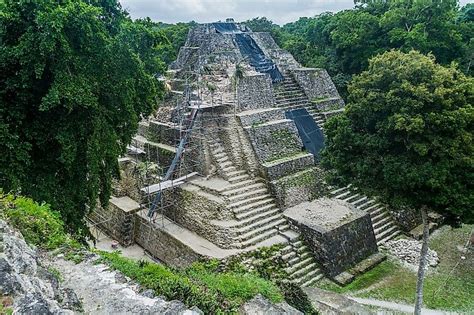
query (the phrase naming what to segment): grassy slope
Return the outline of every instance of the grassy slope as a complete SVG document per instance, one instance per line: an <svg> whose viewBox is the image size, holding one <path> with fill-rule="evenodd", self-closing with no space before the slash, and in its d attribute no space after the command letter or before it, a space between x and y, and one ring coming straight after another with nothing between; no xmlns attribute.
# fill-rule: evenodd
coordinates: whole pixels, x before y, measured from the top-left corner
<svg viewBox="0 0 474 315"><path fill-rule="evenodd" d="M474 255L472 251L466 254L461 253L458 248L464 246L474 226L466 225L459 229L455 229L445 226L431 237L430 247L437 252L441 262L436 269L428 274L425 280L424 297L424 306L429 308L459 311L474 311ZM340 287L332 283L324 283L321 287L341 293L350 293L357 296L400 302L410 304L414 302L416 283L416 273L397 263L393 260L388 260L358 278L352 283L345 287ZM466 259L461 259L462 255Z"/></svg>
<svg viewBox="0 0 474 315"><path fill-rule="evenodd" d="M206 313L218 314L223 313L234 313L240 305L260 294L275 302L283 302L283 297L278 287L271 282L251 273L226 272L222 273L217 270L217 265L212 262L197 264L185 270L177 270L153 263L147 263L131 260L123 257L118 253L100 253L105 261L124 274L134 279L143 286L154 290L157 295L163 295L172 300L176 299L182 301L189 306L197 306ZM0 190L0 218L5 219L22 233L27 242L45 250L59 250L64 253L66 258L79 263L83 258L83 253L87 251L81 244L65 232L59 213L52 211L48 204L39 204L28 198L2 194ZM6 312L0 308L0 314Z"/></svg>

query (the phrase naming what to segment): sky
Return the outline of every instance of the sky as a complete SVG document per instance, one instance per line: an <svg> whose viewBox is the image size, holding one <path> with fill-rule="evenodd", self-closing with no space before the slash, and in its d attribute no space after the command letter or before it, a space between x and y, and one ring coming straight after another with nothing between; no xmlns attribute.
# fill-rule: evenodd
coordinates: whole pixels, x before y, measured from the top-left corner
<svg viewBox="0 0 474 315"><path fill-rule="evenodd" d="M153 20L167 23L186 22L193 20L200 23L209 22L214 22L218 20L224 20L229 17L233 17L237 21L242 21L256 17L260 17L264 16L276 23L282 25L289 22L295 21L300 17L306 16L310 17L323 12L330 11L335 12L346 9L351 9L354 5L353 0L120 0L123 7L131 14L132 18L150 17ZM461 6L474 1L474 0L460 0Z"/></svg>

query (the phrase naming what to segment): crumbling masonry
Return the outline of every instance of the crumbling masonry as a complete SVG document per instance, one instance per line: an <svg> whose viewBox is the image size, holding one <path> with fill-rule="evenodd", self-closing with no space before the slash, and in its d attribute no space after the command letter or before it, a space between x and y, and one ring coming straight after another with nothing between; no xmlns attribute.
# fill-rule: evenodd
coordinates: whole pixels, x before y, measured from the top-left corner
<svg viewBox="0 0 474 315"><path fill-rule="evenodd" d="M291 54L279 48L268 33L251 32L245 25L229 22L198 25L189 31L187 41L166 76L167 96L156 113L141 122L139 131L129 148L128 155L120 159L123 176L107 209L97 209L89 215L89 220L126 246L135 242L166 264L182 267L202 258L224 259L265 246L283 244L278 254L285 262L288 278L303 286L313 284L325 275L341 282L351 278L345 271L376 255L378 246L400 233L396 223L384 206L348 187L332 188L325 185L318 163L318 154L323 144L325 119L342 111L344 104L327 72L322 69L302 68ZM170 178L164 175L172 169ZM184 135L190 138L182 142Z"/></svg>

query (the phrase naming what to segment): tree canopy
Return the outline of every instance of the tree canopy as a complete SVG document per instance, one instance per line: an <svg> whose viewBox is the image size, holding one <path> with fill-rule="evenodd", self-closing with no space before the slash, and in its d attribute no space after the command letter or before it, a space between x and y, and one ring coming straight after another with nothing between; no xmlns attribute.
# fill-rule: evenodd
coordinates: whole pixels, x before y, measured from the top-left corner
<svg viewBox="0 0 474 315"><path fill-rule="evenodd" d="M473 140L474 116L474 79L465 75L454 66L446 67L436 64L433 55L426 56L416 51L405 53L398 51L390 51L370 59L367 70L354 77L349 87L349 97L345 112L329 120L325 126L327 137L326 148L323 154L323 164L331 170L334 179L346 184L351 183L369 194L378 195L393 205L417 208L424 206L439 213L459 215L466 221L474 221L472 205L474 201L474 144Z"/></svg>
<svg viewBox="0 0 474 315"><path fill-rule="evenodd" d="M284 25L281 29L281 43L283 47L291 52L299 62L306 66L326 68L333 78L341 94L346 98L347 92L347 85L352 75L357 74L366 69L368 65L368 59L378 54L391 49L399 49L406 52L415 49L425 54L432 53L436 58L437 62L447 65L454 61L460 64L460 68L464 73L472 75L472 62L474 50L472 39L474 35L474 23L472 17L472 3L458 11L458 1L454 0L442 1L422 0L418 1L404 0L390 0L384 1L370 0L368 1L355 1L356 5L354 9L342 11L337 13L324 13L312 18L302 18L295 22Z"/></svg>
<svg viewBox="0 0 474 315"><path fill-rule="evenodd" d="M19 1L5 0L0 3L0 142L2 148L0 158L0 186L5 190L17 190L38 200L44 200L62 212L63 218L69 227L78 228L83 227L83 218L88 206L94 206L99 198L104 204L110 196L110 184L113 177L118 175L117 157L124 152L136 131L141 115L148 115L157 105L156 98L162 88L154 76L164 71L164 64L157 54L162 47L170 44L161 31L149 30L140 22L132 22L116 0L79 1L75 0L55 1Z"/></svg>

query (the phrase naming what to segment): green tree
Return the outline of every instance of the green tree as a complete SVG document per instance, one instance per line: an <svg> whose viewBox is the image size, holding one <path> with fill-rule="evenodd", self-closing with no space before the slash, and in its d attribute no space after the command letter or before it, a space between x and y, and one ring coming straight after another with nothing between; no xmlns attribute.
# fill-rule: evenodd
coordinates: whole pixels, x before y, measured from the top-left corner
<svg viewBox="0 0 474 315"><path fill-rule="evenodd" d="M402 206L418 209L421 213L424 226L423 243L418 276L416 310L418 315L421 308L423 281L428 245L428 233L427 210L435 211L444 215L454 215L468 222L474 221L474 144L473 140L474 116L474 80L466 76L455 67L446 67L436 64L433 55L426 56L414 51L403 53L399 51L390 51L370 59L368 70L355 77L349 87L349 101L344 113L330 120L324 125L327 136L326 148L323 154L323 165L329 168L333 178L345 184L352 183L366 193L379 196L396 208Z"/></svg>
<svg viewBox="0 0 474 315"><path fill-rule="evenodd" d="M160 40L129 19L116 0L79 1L75 0L53 1L21 1L5 0L0 2L0 141L1 145L0 166L0 186L7 190L21 190L22 194L50 203L54 209L58 209L69 228L77 231L84 227L83 219L88 207L93 207L98 199L104 204L109 200L111 179L118 176L117 157L124 152L136 130L141 115L148 115L156 106L156 95L162 89L153 75L164 70L163 64L153 53Z"/></svg>

